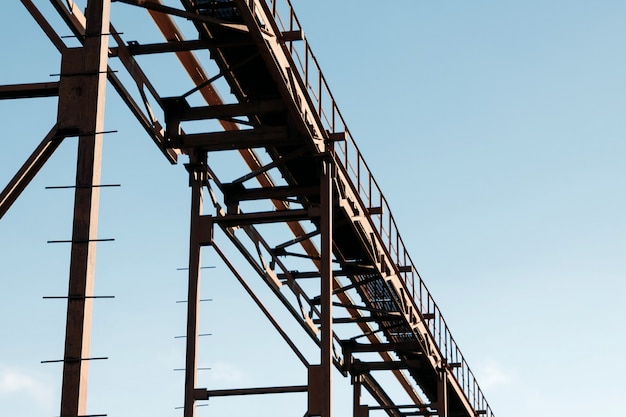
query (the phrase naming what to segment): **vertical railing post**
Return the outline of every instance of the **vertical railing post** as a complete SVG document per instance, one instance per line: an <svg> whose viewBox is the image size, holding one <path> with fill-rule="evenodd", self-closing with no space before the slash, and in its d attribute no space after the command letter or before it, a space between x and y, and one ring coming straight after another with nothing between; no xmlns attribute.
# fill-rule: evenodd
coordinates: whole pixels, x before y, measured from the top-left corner
<svg viewBox="0 0 626 417"><path fill-rule="evenodd" d="M78 136L77 166L68 296L61 406L61 417L75 417L86 414L87 402L88 370L92 314L92 301L95 272L96 246L102 149L102 134L104 126L104 114L107 70L108 66L108 39L110 0L89 0L86 7L86 26L84 46L65 50L62 56L57 125L61 131L76 132Z"/></svg>

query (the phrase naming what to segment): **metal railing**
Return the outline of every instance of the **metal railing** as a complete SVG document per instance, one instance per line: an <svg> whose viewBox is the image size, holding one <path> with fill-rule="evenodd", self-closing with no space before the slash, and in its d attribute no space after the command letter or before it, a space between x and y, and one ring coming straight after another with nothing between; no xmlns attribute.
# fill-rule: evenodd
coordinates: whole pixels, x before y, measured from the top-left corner
<svg viewBox="0 0 626 417"><path fill-rule="evenodd" d="M416 269L404 245L387 201L350 133L307 40L303 35L302 40L286 42L285 46L295 65L294 74L306 96L311 108L317 112L317 118L328 133L345 133L346 140L335 143L335 155L365 207L369 210L372 221L393 262L399 267L405 290L411 294L440 352L477 415L494 416L474 376L462 354L434 300ZM261 0L260 2L266 13L274 18L272 23L278 32L303 32L289 0Z"/></svg>

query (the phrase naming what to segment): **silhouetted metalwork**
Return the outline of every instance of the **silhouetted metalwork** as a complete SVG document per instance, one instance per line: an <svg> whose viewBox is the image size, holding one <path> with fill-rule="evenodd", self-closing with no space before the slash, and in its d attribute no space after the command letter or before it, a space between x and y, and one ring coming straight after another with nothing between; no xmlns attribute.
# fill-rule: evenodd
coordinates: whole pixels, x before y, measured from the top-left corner
<svg viewBox="0 0 626 417"><path fill-rule="evenodd" d="M116 0L131 7L143 7L164 38L148 44L125 40L110 22L110 0L88 0L85 15L73 1L50 0L81 46L69 48L30 0L21 0L62 56L59 82L0 86L0 99L59 96L57 123L0 195L0 217L4 214L63 140L73 135L79 138L73 234L68 305L61 413L63 417L85 416L87 369L89 358L92 292L99 190L100 153L103 131L103 106L107 80L169 162L176 163L180 155L189 155L188 171L191 194L188 282L184 416L193 417L198 401L217 396L261 395L307 392L306 416L332 416L332 368L337 367L353 386L354 417L363 417L378 409L392 416L493 416L492 411L403 244L388 205L352 137L319 68L289 0L180 1L176 8L158 1ZM201 256L203 248L213 250L228 267L307 370L307 385L209 390L197 386L198 356ZM284 307L284 314L290 315L319 347L319 357L311 363L287 330L283 329L251 287L214 238L217 232L226 237ZM134 57L149 54L160 56L174 53L195 87L172 97L163 97ZM247 166L234 181L223 180L209 163L208 155L219 151L238 151ZM391 392L376 377L375 370L392 374L413 403L397 405ZM198 33L197 39L186 40L173 17L186 18ZM219 72L210 78L193 52L210 55ZM187 134L185 124L194 121L214 121L215 129ZM235 101L225 104L214 84L224 79ZM121 76L110 70L108 60L118 60L127 72ZM361 395L363 387L378 404L362 405ZM199 96L205 104L191 105L190 96ZM273 179L271 172L279 173L280 181Z"/></svg>

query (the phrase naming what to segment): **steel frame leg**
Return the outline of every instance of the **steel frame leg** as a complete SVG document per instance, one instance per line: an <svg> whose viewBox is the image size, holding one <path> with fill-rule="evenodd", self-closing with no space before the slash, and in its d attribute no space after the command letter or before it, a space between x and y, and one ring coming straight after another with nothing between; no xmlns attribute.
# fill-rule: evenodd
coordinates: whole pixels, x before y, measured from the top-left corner
<svg viewBox="0 0 626 417"><path fill-rule="evenodd" d="M104 109L106 85L110 0L89 0L86 9L86 34L84 47L68 49L63 53L59 93L58 126L60 130L75 130L79 135L76 182L70 268L61 407L61 417L74 417L86 415L87 399L88 365L91 329L92 299L94 282L98 215L99 188L94 186L100 183L102 135L104 124Z"/></svg>
<svg viewBox="0 0 626 417"><path fill-rule="evenodd" d="M206 153L199 152L190 155L190 162L187 166L190 177L191 194L190 233L189 264L187 311L186 350L184 409L184 417L195 417L195 394L197 374L198 321L198 316L200 300L200 284L202 233L200 225L200 218L202 214L202 204L203 188L205 173Z"/></svg>
<svg viewBox="0 0 626 417"><path fill-rule="evenodd" d="M321 417L332 417L332 384L333 350L332 307L333 279L332 262L333 254L332 250L333 234L333 173L334 167L331 160L324 160L322 164L321 187L321 218L320 222L321 238L321 375L322 379L321 394Z"/></svg>
<svg viewBox="0 0 626 417"><path fill-rule="evenodd" d="M333 216L333 172L334 168L330 159L323 159L321 163L320 194L320 230L321 234L320 267L321 284L320 309L320 365L309 365L308 370L308 407L307 416L331 417L332 409L332 384L333 350L332 309L333 274L332 268Z"/></svg>
<svg viewBox="0 0 626 417"><path fill-rule="evenodd" d="M367 405L361 405L362 381L363 378L362 375L352 375L353 393L353 417L368 417L369 412Z"/></svg>
<svg viewBox="0 0 626 417"><path fill-rule="evenodd" d="M447 388L448 376L445 368L440 370L440 374L437 397L437 411L439 417L448 417L448 392Z"/></svg>

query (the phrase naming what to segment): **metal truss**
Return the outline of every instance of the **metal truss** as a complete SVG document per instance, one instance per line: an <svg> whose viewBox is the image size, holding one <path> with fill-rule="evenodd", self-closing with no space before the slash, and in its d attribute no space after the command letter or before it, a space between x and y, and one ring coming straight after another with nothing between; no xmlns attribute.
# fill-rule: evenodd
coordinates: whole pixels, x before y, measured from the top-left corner
<svg viewBox="0 0 626 417"><path fill-rule="evenodd" d="M78 158L61 409L61 417L85 416L94 261L100 180L100 148L103 134L103 106L107 80L170 164L187 154L191 203L184 417L195 417L196 402L214 397L307 392L306 416L331 417L333 366L353 384L353 416L364 417L377 410L392 416L494 416L437 307L407 253L388 206L348 130L288 0L181 1L174 6L160 1L116 0L130 8L144 8L164 38L146 43L125 40L110 22L110 0L89 0L84 14L74 1L50 0L81 46L69 47L31 0L20 0L62 56L60 82L0 86L0 100L59 96L57 123L0 195L0 218L6 212L66 136L79 136ZM216 252L298 358L309 376L307 385L210 390L197 386L201 255L203 248ZM178 95L165 97L136 57L148 55L158 57L174 55L188 77ZM298 340L279 324L262 298L248 285L251 280L264 282L286 314L318 348L319 355L312 361L302 351ZM210 155L237 151L245 163L233 180L228 180L210 164ZM244 276L224 249L218 234L232 245L256 276ZM391 375L412 403L399 404L378 374ZM193 52L210 54L219 71L213 77L208 74ZM174 19L184 18L198 36L188 40ZM234 99L226 104L215 85L225 81ZM186 133L188 124L200 121L212 128ZM117 60L125 70L123 75L110 70L109 60ZM362 389L377 403L373 405L362 404Z"/></svg>

